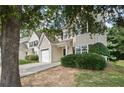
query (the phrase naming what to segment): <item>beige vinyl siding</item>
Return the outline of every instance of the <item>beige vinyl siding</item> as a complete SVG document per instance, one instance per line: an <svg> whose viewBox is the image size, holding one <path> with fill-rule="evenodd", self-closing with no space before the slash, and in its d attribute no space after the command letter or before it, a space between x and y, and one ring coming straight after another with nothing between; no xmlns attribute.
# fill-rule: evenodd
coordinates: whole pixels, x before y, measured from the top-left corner
<svg viewBox="0 0 124 93"><path fill-rule="evenodd" d="M68 54L73 54L73 50L72 46L68 46L67 53Z"/></svg>
<svg viewBox="0 0 124 93"><path fill-rule="evenodd" d="M25 59L26 55L27 47L26 49L26 44L20 44L19 49L19 59Z"/></svg>
<svg viewBox="0 0 124 93"><path fill-rule="evenodd" d="M54 45L53 44L51 48L52 52L51 50L52 54L51 52L52 60L52 62L59 62L61 58L63 55L63 49L59 47L57 47Z"/></svg>
<svg viewBox="0 0 124 93"><path fill-rule="evenodd" d="M51 48L49 47L51 46L49 40L45 37L47 36L43 36L43 38L40 45L40 50Z"/></svg>
<svg viewBox="0 0 124 93"><path fill-rule="evenodd" d="M25 59L26 55L26 51L22 50L20 50L19 53L19 59Z"/></svg>
<svg viewBox="0 0 124 93"><path fill-rule="evenodd" d="M90 33L86 33L84 34L75 36L73 40L73 46L80 46L92 44L99 42L104 43L102 44L107 45L107 42L106 35L94 34L90 35Z"/></svg>

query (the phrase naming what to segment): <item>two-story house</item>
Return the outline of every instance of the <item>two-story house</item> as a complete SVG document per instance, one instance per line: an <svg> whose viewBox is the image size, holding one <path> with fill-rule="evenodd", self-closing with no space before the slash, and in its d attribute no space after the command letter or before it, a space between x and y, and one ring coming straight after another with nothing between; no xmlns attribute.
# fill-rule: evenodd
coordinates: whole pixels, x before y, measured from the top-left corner
<svg viewBox="0 0 124 93"><path fill-rule="evenodd" d="M79 33L77 34L71 33L67 30L65 30L67 29L63 30L63 39L59 39L55 38L54 39L50 39L50 36L47 35L43 33L40 38L38 46L38 50L39 62L51 63L54 62L59 62L62 56L63 57L65 55L72 54L76 54L81 53L88 52L89 48L89 45L92 44L99 42L104 43L102 44L107 45L107 39L106 34L97 34L83 33Z"/></svg>

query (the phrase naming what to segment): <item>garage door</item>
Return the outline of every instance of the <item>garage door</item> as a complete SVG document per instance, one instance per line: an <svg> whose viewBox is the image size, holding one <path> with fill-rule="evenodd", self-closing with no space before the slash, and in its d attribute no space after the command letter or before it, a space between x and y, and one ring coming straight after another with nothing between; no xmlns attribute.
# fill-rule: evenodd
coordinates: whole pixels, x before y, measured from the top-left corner
<svg viewBox="0 0 124 93"><path fill-rule="evenodd" d="M43 50L41 51L42 53L42 62L49 63L50 61L50 56L48 48L47 50Z"/></svg>

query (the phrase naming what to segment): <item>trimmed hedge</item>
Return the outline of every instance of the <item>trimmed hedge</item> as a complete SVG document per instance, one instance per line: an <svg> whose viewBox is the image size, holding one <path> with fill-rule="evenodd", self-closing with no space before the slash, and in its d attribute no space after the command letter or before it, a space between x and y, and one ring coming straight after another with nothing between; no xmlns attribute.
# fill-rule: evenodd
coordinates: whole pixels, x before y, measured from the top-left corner
<svg viewBox="0 0 124 93"><path fill-rule="evenodd" d="M24 58L27 60L38 61L39 57L38 59L38 55L28 55Z"/></svg>
<svg viewBox="0 0 124 93"><path fill-rule="evenodd" d="M99 55L95 53L86 53L88 54L84 54L83 57L83 61L78 62L78 67L81 68L87 69L98 70L103 70L106 66L106 62L105 58L100 55Z"/></svg>
<svg viewBox="0 0 124 93"><path fill-rule="evenodd" d="M77 56L78 58L78 55L70 54L71 55L67 55L61 58L61 64L66 67L76 67L76 61L75 63Z"/></svg>
<svg viewBox="0 0 124 93"><path fill-rule="evenodd" d="M98 70L103 70L106 66L106 62L105 58L100 55L99 55L95 53L87 53L85 54L80 54L76 55L78 54L73 54L65 56L61 58L61 64L66 67L74 67L87 69Z"/></svg>
<svg viewBox="0 0 124 93"><path fill-rule="evenodd" d="M95 53L105 56L110 56L110 54L108 48L103 44L99 42L92 45L89 45L89 52L91 53Z"/></svg>

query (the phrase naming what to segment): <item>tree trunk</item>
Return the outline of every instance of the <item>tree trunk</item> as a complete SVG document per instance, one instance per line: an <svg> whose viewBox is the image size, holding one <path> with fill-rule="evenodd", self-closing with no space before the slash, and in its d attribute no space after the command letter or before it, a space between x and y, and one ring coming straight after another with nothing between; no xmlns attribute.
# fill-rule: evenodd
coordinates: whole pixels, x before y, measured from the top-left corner
<svg viewBox="0 0 124 93"><path fill-rule="evenodd" d="M1 86L4 87L20 87L21 85L19 71L19 48L20 32L20 28L21 24L19 20L20 19L18 19L15 17L11 17L5 20L7 21L3 24L2 38L1 51L2 66L1 81Z"/></svg>

